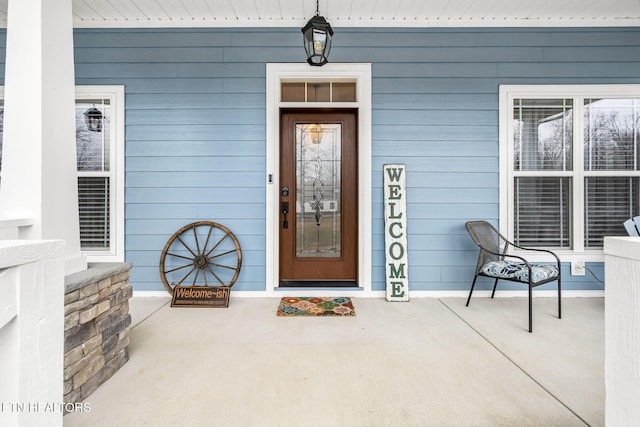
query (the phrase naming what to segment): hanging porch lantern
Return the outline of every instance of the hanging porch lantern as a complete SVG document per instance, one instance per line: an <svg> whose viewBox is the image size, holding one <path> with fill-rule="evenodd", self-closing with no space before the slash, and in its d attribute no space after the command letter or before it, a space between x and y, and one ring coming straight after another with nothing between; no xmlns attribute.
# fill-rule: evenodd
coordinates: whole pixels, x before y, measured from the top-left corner
<svg viewBox="0 0 640 427"><path fill-rule="evenodd" d="M103 123L103 116L100 110L94 107L92 107L84 112L85 120L88 130L94 132L101 132Z"/></svg>
<svg viewBox="0 0 640 427"><path fill-rule="evenodd" d="M302 29L304 45L307 56L307 62L313 66L321 66L327 63L332 41L333 31L329 23L319 13L318 7L319 0L316 1L316 15L310 19Z"/></svg>

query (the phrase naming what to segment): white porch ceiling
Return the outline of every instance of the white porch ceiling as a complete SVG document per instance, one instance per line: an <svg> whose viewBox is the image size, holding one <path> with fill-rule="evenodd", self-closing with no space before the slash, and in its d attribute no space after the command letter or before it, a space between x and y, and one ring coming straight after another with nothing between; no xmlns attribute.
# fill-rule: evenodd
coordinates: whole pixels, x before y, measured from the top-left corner
<svg viewBox="0 0 640 427"><path fill-rule="evenodd" d="M319 0L319 12L335 27L355 26L360 27L382 26L389 27L460 27L465 26L484 27L527 26L541 27L548 26L640 26L640 0ZM74 26L87 28L98 27L302 27L307 20L315 14L316 2L312 0L73 0ZM0 25L6 26L8 0L0 0Z"/></svg>

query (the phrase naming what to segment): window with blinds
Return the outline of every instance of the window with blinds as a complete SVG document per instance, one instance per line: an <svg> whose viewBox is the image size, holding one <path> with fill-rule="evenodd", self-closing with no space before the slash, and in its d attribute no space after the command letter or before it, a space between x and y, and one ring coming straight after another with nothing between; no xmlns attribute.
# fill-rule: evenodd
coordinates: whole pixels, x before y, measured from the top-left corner
<svg viewBox="0 0 640 427"><path fill-rule="evenodd" d="M585 235L584 244L585 248L598 248L603 246L603 237L607 235L627 235L621 223L632 217L639 215L638 180L639 163L640 117L640 99L610 99L586 98L584 102L584 167L586 176L584 181L585 215ZM618 176L626 174L630 172L630 176Z"/></svg>
<svg viewBox="0 0 640 427"><path fill-rule="evenodd" d="M563 177L516 177L515 182L515 229L516 233L514 239L517 244L521 246L571 248L571 229L570 225L571 201L571 178Z"/></svg>
<svg viewBox="0 0 640 427"><path fill-rule="evenodd" d="M81 246L83 250L102 250L110 247L110 182L109 177L102 177L82 176L78 178L78 190L80 234Z"/></svg>
<svg viewBox="0 0 640 427"><path fill-rule="evenodd" d="M619 170L638 171L639 158L638 141L640 134L639 119L640 99L584 99L584 168L588 171L615 171Z"/></svg>
<svg viewBox="0 0 640 427"><path fill-rule="evenodd" d="M629 218L640 214L640 149L640 99L578 96L553 98L514 98L512 110L511 169L513 188L512 219L514 239L517 244L527 246L585 250L602 248L604 236L627 235L622 223Z"/></svg>
<svg viewBox="0 0 640 427"><path fill-rule="evenodd" d="M570 218L572 202L571 197L571 178L559 174L572 170L573 104L572 99L515 99L514 104L513 167L514 171L515 243L524 246L571 248L571 235Z"/></svg>
<svg viewBox="0 0 640 427"><path fill-rule="evenodd" d="M118 262L124 260L124 170L124 86L76 86L75 114L79 224L81 252L88 256L91 262ZM0 175L2 164L2 151L4 119L4 104L0 85Z"/></svg>
<svg viewBox="0 0 640 427"><path fill-rule="evenodd" d="M586 177L585 182L585 235L584 244L585 248L602 248L604 236L627 235L621 224L628 219L639 215L639 177Z"/></svg>
<svg viewBox="0 0 640 427"><path fill-rule="evenodd" d="M85 99L76 101L76 144L78 180L79 224L81 249L86 252L110 250L111 245L111 211L112 207L111 198L111 148L111 111L109 99Z"/></svg>
<svg viewBox="0 0 640 427"><path fill-rule="evenodd" d="M111 246L111 204L110 171L111 167L110 156L110 115L109 100L96 99L98 100L76 101L76 134L78 181L79 223L81 250L86 251L100 251L109 250ZM0 172L2 163L3 119L4 115L3 105L0 101ZM101 127L93 126L87 116L87 111L99 112L102 116L98 122ZM99 115L89 118L95 120Z"/></svg>

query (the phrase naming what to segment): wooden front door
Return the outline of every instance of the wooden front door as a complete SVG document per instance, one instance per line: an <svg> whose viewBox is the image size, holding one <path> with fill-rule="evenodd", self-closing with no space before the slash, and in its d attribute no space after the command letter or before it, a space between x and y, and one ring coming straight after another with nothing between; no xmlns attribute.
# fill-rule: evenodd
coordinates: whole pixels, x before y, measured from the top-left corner
<svg viewBox="0 0 640 427"><path fill-rule="evenodd" d="M280 166L280 219L279 224L280 252L279 256L280 286L355 286L357 282L358 253L357 112L348 110L310 110L281 111Z"/></svg>

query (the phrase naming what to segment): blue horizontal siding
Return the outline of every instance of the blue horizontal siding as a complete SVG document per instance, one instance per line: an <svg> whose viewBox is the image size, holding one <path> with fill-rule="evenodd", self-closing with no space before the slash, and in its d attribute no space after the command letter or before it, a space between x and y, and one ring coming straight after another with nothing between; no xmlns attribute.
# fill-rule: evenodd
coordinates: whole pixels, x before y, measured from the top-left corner
<svg viewBox="0 0 640 427"><path fill-rule="evenodd" d="M470 170L491 172L497 170L498 166L498 159L487 155L484 157L461 157L457 158L453 157L411 157L407 158L398 156L388 156L384 158L374 158L372 163L374 170L382 170L383 164L400 163L405 163L406 167L409 172L413 170L428 170L434 172L459 172L463 173Z"/></svg>
<svg viewBox="0 0 640 427"><path fill-rule="evenodd" d="M150 126L145 124L143 125L128 125L126 129L128 138L132 140L147 140L168 139L176 141L185 140L211 140L211 135L214 134L223 140L238 139L243 139L248 140L260 138L264 138L265 128L263 125L246 125L242 127L242 132L239 134L237 125L156 125Z"/></svg>
<svg viewBox="0 0 640 427"><path fill-rule="evenodd" d="M264 158L256 156L248 156L244 157L241 163L234 162L234 156L205 156L191 157L181 155L170 157L153 156L153 160L151 163L148 157L129 157L126 167L127 171L135 172L146 171L161 171L174 172L179 171L202 172L206 172L213 169L220 172L226 172L251 171L264 169Z"/></svg>
<svg viewBox="0 0 640 427"><path fill-rule="evenodd" d="M500 84L589 84L640 83L640 28L439 28L337 28L330 61L372 63L372 285L374 290L384 290L384 229L382 195L382 164L403 162L407 168L409 271L412 290L468 290L477 253L465 230L464 221L485 218L497 225L499 212L498 141L498 89ZM76 83L80 85L124 84L126 93L126 192L126 258L134 263L132 282L135 290L161 290L157 267L161 249L176 229L196 220L213 220L229 227L237 236L243 249L244 267L234 290L265 290L266 108L266 62L302 62L301 33L295 28L157 29L79 29L75 31ZM567 264L563 268L565 289L602 289L595 278L570 276ZM0 32L0 58L4 58L5 32ZM602 263L588 266L602 278ZM491 283L481 280L478 289L490 289ZM512 284L503 284L503 289L518 288Z"/></svg>
<svg viewBox="0 0 640 427"><path fill-rule="evenodd" d="M175 231L187 224L196 221L198 218L188 217L174 219L155 219L151 218L137 219L127 219L125 226L127 228L130 239L127 239L127 243L131 243L131 239L148 238L158 239L156 243L162 242L162 246ZM238 236L265 236L265 223L257 221L247 221L241 218L229 218L224 221L224 225L234 232ZM142 250L149 248L145 246L136 248ZM264 245L255 247L264 249ZM215 217L211 221L218 222ZM155 236L161 236L160 238Z"/></svg>
<svg viewBox="0 0 640 427"><path fill-rule="evenodd" d="M97 49L94 47L76 47L75 54L82 57L84 63L102 63L119 62L123 63L128 62L160 63L177 62L181 63L188 62L223 62L225 49L221 48L200 46L198 47L146 47L143 49L124 49L117 47L104 47Z"/></svg>
<svg viewBox="0 0 640 427"><path fill-rule="evenodd" d="M372 97L373 111L380 109L394 109L405 110L410 108L451 111L460 109L467 110L494 111L498 112L497 97L497 92L489 94L467 94L463 93L435 94L432 93L427 96L417 93L399 93L383 94L373 92Z"/></svg>
<svg viewBox="0 0 640 427"><path fill-rule="evenodd" d="M257 153L264 149L264 140L244 140L239 143L237 138L226 140L220 140L213 142L209 140L181 140L178 149L174 140L129 140L125 150L128 158L141 157L154 157L171 156L176 154L176 150L179 149L180 156L189 156L193 157L200 156L238 156L244 153Z"/></svg>
<svg viewBox="0 0 640 427"><path fill-rule="evenodd" d="M438 110L420 109L417 106L415 109L375 110L372 113L372 121L378 125L399 126L412 125L416 123L420 123L426 125L451 126L482 125L489 122L494 122L497 117L497 112L476 110L469 111L463 110Z"/></svg>
<svg viewBox="0 0 640 427"><path fill-rule="evenodd" d="M374 123L372 127L372 134L375 141L379 140L394 141L413 141L437 140L442 141L446 140L465 141L497 139L498 133L498 129L488 124L481 126L458 126L454 127L450 126L423 125L419 124L399 126L390 126L378 125Z"/></svg>
<svg viewBox="0 0 640 427"><path fill-rule="evenodd" d="M171 109L194 108L260 108L264 108L265 102L265 94L261 93L211 93L161 94L153 93L151 94L131 94L127 96L127 109L134 109L161 110Z"/></svg>
<svg viewBox="0 0 640 427"><path fill-rule="evenodd" d="M224 203L234 203L241 204L263 199L266 196L264 190L260 188L246 188L219 187L191 188L187 187L177 188L171 188L163 187L161 188L129 188L126 194L126 202L131 203L154 204L163 203L167 200L171 200L175 203L211 203L217 201Z"/></svg>
<svg viewBox="0 0 640 427"><path fill-rule="evenodd" d="M217 203L174 203L170 200L167 200L162 203L152 204L144 203L129 203L126 205L125 214L127 218L136 219L144 218L165 219L175 219L191 217L218 222L215 218L236 218L262 220L263 223L265 219L265 214L264 209L259 209L264 206L264 201L258 201L255 203L228 203L224 200Z"/></svg>
<svg viewBox="0 0 640 427"><path fill-rule="evenodd" d="M399 63L453 63L476 62L484 63L499 62L535 62L544 60L545 49L537 46L530 47L522 46L512 49L507 49L501 46L496 47L484 46L480 50L475 46L449 47L419 47L400 49L396 47L360 47L356 46L333 50L335 45L332 49L332 59L337 61L349 59L354 62L366 62L368 58L376 57L381 59L376 62Z"/></svg>
<svg viewBox="0 0 640 427"><path fill-rule="evenodd" d="M265 178L265 172L236 172L232 173L215 171L199 172L186 171L180 172L164 172L127 172L125 176L126 188L146 188L150 187L155 188L204 188L213 186L232 187L230 188L243 187L260 187L264 188Z"/></svg>
<svg viewBox="0 0 640 427"><path fill-rule="evenodd" d="M198 109L189 107L185 107L180 109L155 109L151 110L147 109L128 110L126 116L126 121L133 123L144 123L145 126L154 125L211 125L215 124L240 125L245 125L249 119L251 123L265 124L264 110L256 108L241 108L232 109L221 107L215 108L206 108Z"/></svg>

